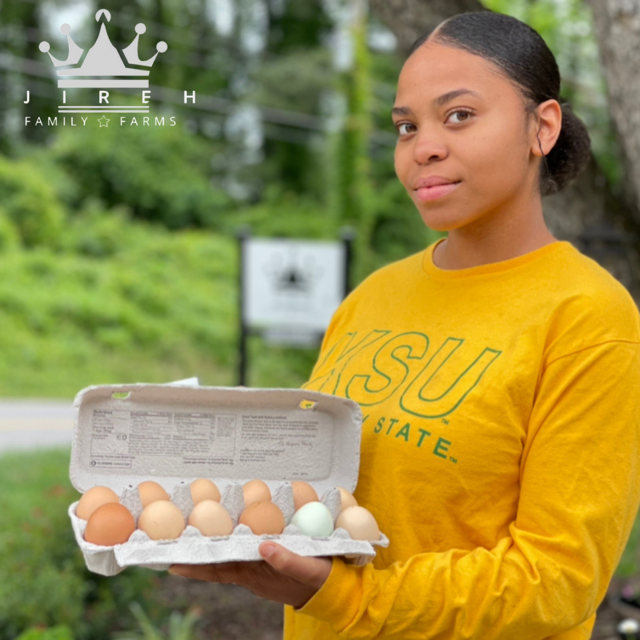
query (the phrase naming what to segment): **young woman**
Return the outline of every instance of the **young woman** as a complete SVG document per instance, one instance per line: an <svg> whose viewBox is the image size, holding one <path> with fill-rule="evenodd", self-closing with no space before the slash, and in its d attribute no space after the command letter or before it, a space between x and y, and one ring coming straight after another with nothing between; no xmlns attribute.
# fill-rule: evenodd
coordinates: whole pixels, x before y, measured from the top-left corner
<svg viewBox="0 0 640 640"><path fill-rule="evenodd" d="M285 640L367 639L586 640L629 536L640 502L640 314L631 296L615 278L570 243L553 238L544 221L541 197L560 189L577 174L589 159L589 138L580 120L559 100L560 78L555 59L538 33L517 19L487 11L455 15L417 42L401 70L392 118L398 131L395 170L427 226L449 233L426 249L374 272L348 296L333 316L307 387L357 400L363 411L360 474L355 496L374 516L391 543L363 568L347 564L340 558L303 558L270 541L260 545L265 562L174 568L175 573L195 578L243 585L263 597L285 603Z"/></svg>

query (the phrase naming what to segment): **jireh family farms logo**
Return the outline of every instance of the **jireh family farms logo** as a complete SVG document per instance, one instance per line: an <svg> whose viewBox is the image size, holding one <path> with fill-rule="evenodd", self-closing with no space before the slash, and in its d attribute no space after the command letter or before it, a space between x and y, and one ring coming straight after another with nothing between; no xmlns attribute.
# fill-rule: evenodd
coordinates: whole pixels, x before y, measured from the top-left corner
<svg viewBox="0 0 640 640"><path fill-rule="evenodd" d="M50 54L50 44L44 40L38 47L42 53L48 54L55 68L58 79L58 88L62 89L62 103L58 108L58 114L65 114L60 120L63 126L86 126L90 117L70 117L68 123L66 114L132 114L148 114L151 95L149 88L149 73L158 55L167 51L168 45L163 41L156 43L156 53L146 61L139 58L139 39L146 31L146 27L142 22L135 26L136 36L132 43L120 52L112 43L105 24L111 21L110 11L101 8L96 14L95 19L100 25L99 35L95 43L87 52L76 44L70 35L71 29L70 24L64 24L59 28L67 38L69 50L66 60L61 60ZM141 105L110 105L109 89L141 89ZM98 89L98 105L67 105L67 89L88 89ZM165 117L142 117L140 124L136 116L120 116L119 126L151 126L165 126ZM33 123L31 117L25 117L25 126L45 126L44 118L37 117ZM195 91L189 94L184 91L184 105L189 101L195 104ZM95 120L101 127L107 127L111 119L104 116ZM58 117L47 117L46 126L58 126ZM176 116L167 117L170 126L176 126ZM30 92L27 90L25 104L30 103Z"/></svg>

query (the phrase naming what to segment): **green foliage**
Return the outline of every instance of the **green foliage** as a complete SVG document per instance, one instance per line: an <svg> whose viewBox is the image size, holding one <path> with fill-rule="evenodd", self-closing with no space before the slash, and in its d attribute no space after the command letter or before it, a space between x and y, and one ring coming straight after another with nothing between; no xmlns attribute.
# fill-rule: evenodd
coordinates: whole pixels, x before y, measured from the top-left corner
<svg viewBox="0 0 640 640"><path fill-rule="evenodd" d="M76 640L93 640L106 637L112 631L129 628L132 622L127 606L132 599L140 600L158 616L162 612L153 599L158 577L148 570L131 568L116 576L108 578L90 573L85 567L84 560L75 540L67 512L68 506L80 497L70 484L68 475L69 451L55 450L5 454L0 459L0 509L3 515L3 525L0 531L0 640L13 640L28 628L27 638L53 640L72 640L67 630L72 628Z"/></svg>
<svg viewBox="0 0 640 640"><path fill-rule="evenodd" d="M340 92L345 97L347 106L345 120L340 131L335 133L331 142L332 152L331 163L335 166L330 183L338 216L342 222L350 225L356 230L355 251L358 257L354 264L355 272L352 283L359 282L374 269L371 242L372 229L374 222L371 177L371 164L368 153L369 141L372 130L370 56L366 40L367 28L365 17L361 15L351 27L351 37L353 41L353 63L351 68L339 74L337 85Z"/></svg>
<svg viewBox="0 0 640 640"><path fill-rule="evenodd" d="M321 43L322 37L330 31L333 24L326 12L326 7L323 3L316 0L298 0L294 2L284 2L279 9L277 4L270 5L270 14L269 18L270 28L268 50L280 54L315 49ZM255 10L250 1L248 5L250 11Z"/></svg>
<svg viewBox="0 0 640 640"><path fill-rule="evenodd" d="M74 208L81 208L83 199L98 198L109 208L126 203L135 217L161 223L171 230L194 226L215 228L220 222L220 216L232 207L232 201L223 190L212 187L209 178L211 147L201 139L186 134L182 126L169 126L170 113L151 117L153 121L161 116L165 121L165 126L142 126L142 116L138 115L139 126L117 126L105 128L89 127L79 132L75 130L63 131L49 150L49 158L63 167L78 187Z"/></svg>
<svg viewBox="0 0 640 640"><path fill-rule="evenodd" d="M249 355L250 365L247 385L252 386L266 388L270 387L297 388L307 381L318 356L319 340L317 347L306 347L302 348L267 342L260 334L249 337L247 346Z"/></svg>
<svg viewBox="0 0 640 640"><path fill-rule="evenodd" d="M268 187L262 201L252 206L242 208L232 217L227 218L223 231L230 236L241 226L250 225L253 235L269 237L322 239L335 239L339 237L340 221L337 216L313 198L290 191L283 192L281 185L274 184Z"/></svg>
<svg viewBox="0 0 640 640"><path fill-rule="evenodd" d="M135 602L130 605L130 607L140 628L140 632L134 631L114 634L113 640L196 640L195 629L200 616L196 611L191 610L183 614L179 612L175 611L171 613L168 622L168 632L165 636L159 629L154 626L152 622L139 603Z"/></svg>
<svg viewBox="0 0 640 640"><path fill-rule="evenodd" d="M327 166L323 136L319 133L311 134L307 131L290 126L280 126L268 117L264 121L265 136L265 157L261 163L244 168L240 176L243 182L261 185L263 200L267 191L272 187L310 196L319 202L327 203ZM318 114L323 98L333 86L335 80L331 62L331 52L323 48L302 48L267 59L251 73L253 87L244 99L265 108L283 110L293 114ZM286 115L285 121L295 122L295 115ZM293 10L295 4L289 4L288 9Z"/></svg>
<svg viewBox="0 0 640 640"><path fill-rule="evenodd" d="M122 205L115 207L106 213L101 202L95 198L88 198L76 217L68 224L65 237L62 243L63 248L70 252L89 257L102 258L113 256L130 245L132 233L140 238L140 228L134 224L129 207Z"/></svg>
<svg viewBox="0 0 640 640"><path fill-rule="evenodd" d="M74 637L70 629L64 625L60 625L54 627L48 628L32 627L20 635L16 640L74 640Z"/></svg>
<svg viewBox="0 0 640 640"><path fill-rule="evenodd" d="M0 206L0 254L13 250L20 246L20 237L17 228L8 214L5 209Z"/></svg>
<svg viewBox="0 0 640 640"><path fill-rule="evenodd" d="M11 160L0 155L0 199L3 211L2 217L7 217L13 224L22 243L28 248L45 244L55 245L62 235L65 218L64 211L54 189L43 174L39 171L37 166L27 160ZM10 233L6 224L0 226L0 236L4 242L11 244Z"/></svg>
<svg viewBox="0 0 640 640"><path fill-rule="evenodd" d="M0 255L0 267L4 276L0 282L0 393L7 395L71 396L90 384L149 381L158 383L199 374L204 384L230 384L235 356L235 336L237 248L234 240L195 230L173 234L159 227L128 221L124 211L98 214L95 210L83 219L76 217L70 221L61 252L42 247Z"/></svg>
<svg viewBox="0 0 640 640"><path fill-rule="evenodd" d="M263 127L265 137L262 161L245 167L237 173L243 183L252 185L254 191L264 193L264 189L275 183L282 186L284 190L311 195L320 202L325 202L327 193L326 166L323 155L324 137L322 132L307 129L304 125L308 115L319 115L327 92L333 86L335 73L332 67L331 51L321 44L331 30L332 24L322 3L312 0L296 0L296 2L264 3L265 10L269 12L265 49L260 55L260 63L247 65L248 83L238 91L240 100L265 108ZM244 23L255 15L255 3L251 0L237 0L234 4L237 18L235 36L237 40ZM252 134L243 127L245 134ZM285 110L279 113L273 109Z"/></svg>

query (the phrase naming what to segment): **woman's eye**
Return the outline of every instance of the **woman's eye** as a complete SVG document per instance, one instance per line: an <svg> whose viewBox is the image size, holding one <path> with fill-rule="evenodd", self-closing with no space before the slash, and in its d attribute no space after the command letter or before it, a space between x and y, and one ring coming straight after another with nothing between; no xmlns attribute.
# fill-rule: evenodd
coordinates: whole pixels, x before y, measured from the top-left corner
<svg viewBox="0 0 640 640"><path fill-rule="evenodd" d="M452 124L461 124L469 120L473 114L473 112L469 110L459 109L452 112L447 116L446 121L449 121L450 117L455 115L458 116L456 120L452 120ZM395 125L396 129L397 129L399 134L402 135L406 133L410 133L410 131L402 131L402 127L414 127L414 125L410 123L406 122L402 122Z"/></svg>
<svg viewBox="0 0 640 640"><path fill-rule="evenodd" d="M396 127L399 133L402 134L401 127L408 126L414 126L410 123L399 123Z"/></svg>
<svg viewBox="0 0 640 640"><path fill-rule="evenodd" d="M468 121L471 115L472 115L470 111L466 110L457 110L452 112L451 113L447 118L447 120L452 116L458 114L462 114L464 117L460 120L459 118L457 122L454 121L454 124L457 124Z"/></svg>

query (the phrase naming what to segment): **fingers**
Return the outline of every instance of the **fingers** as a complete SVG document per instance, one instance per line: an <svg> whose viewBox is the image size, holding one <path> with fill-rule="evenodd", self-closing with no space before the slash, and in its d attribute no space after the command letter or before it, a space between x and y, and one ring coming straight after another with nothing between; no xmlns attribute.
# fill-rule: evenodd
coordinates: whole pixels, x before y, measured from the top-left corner
<svg viewBox="0 0 640 640"><path fill-rule="evenodd" d="M321 587L329 576L332 565L332 560L328 558L305 557L294 553L279 544L271 542L265 542L258 547L260 553L268 564L278 571L285 575L317 589Z"/></svg>
<svg viewBox="0 0 640 640"><path fill-rule="evenodd" d="M331 571L333 561L329 558L307 557L299 555L274 542L269 541L261 544L258 550L265 561L232 562L198 565L172 565L168 572L187 578L205 581L239 585L254 590L258 584L276 579L278 574L318 590L325 582Z"/></svg>
<svg viewBox="0 0 640 640"><path fill-rule="evenodd" d="M229 562L227 563L197 565L185 565L175 564L170 567L169 573L183 577L188 578L205 581L229 584L239 584L243 567L237 566L244 563Z"/></svg>

